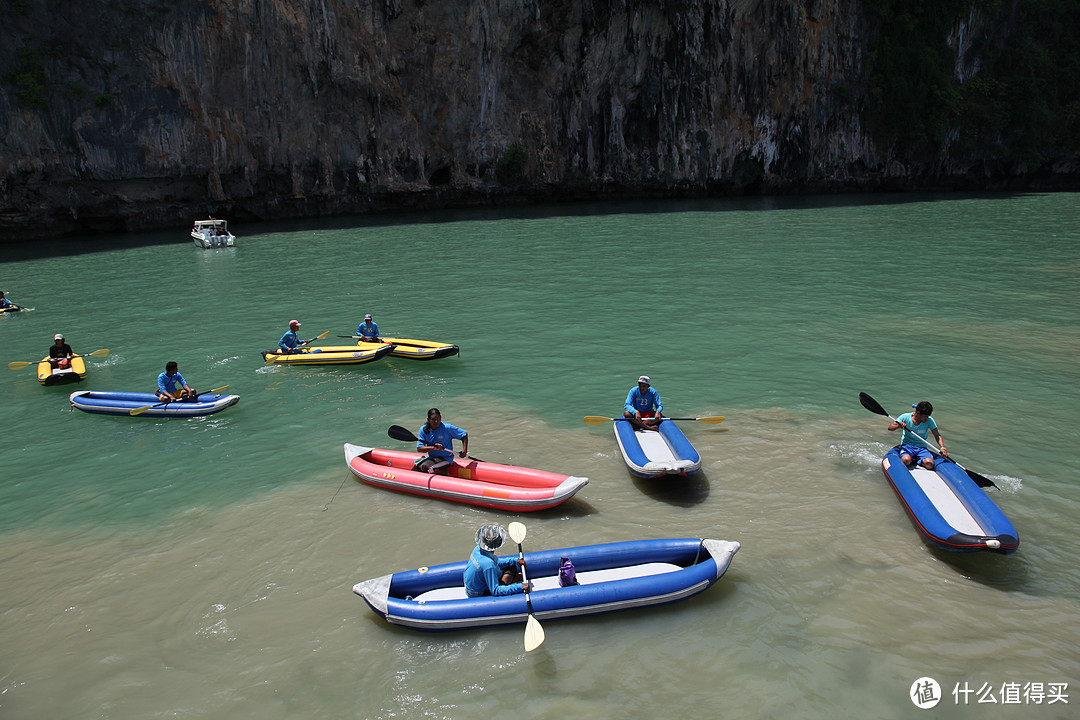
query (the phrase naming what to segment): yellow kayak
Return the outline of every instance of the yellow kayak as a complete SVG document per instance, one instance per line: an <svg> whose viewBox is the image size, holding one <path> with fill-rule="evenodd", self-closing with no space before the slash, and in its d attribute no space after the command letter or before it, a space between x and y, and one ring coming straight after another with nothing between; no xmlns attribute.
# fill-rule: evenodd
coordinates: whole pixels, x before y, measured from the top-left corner
<svg viewBox="0 0 1080 720"><path fill-rule="evenodd" d="M401 338L392 338L380 337L384 342L394 345L390 356L422 360L427 360L457 355L459 351L459 346L451 344L431 341ZM360 341L361 345L366 344Z"/></svg>
<svg viewBox="0 0 1080 720"><path fill-rule="evenodd" d="M293 365L327 365L362 364L376 360L392 352L395 347L390 344L361 342L354 346L325 346L303 347L290 354L283 354L278 350L262 352L266 364Z"/></svg>
<svg viewBox="0 0 1080 720"><path fill-rule="evenodd" d="M70 367L63 369L53 368L50 362L50 358L46 357L37 364L37 379L43 385L52 385L70 382L78 382L84 379L88 373L82 356L76 355L71 358Z"/></svg>

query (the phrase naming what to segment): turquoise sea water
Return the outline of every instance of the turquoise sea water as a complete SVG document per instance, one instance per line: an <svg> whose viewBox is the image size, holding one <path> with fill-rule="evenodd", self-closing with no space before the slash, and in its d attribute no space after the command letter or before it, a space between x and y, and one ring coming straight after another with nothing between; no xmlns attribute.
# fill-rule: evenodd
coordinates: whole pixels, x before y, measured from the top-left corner
<svg viewBox="0 0 1080 720"><path fill-rule="evenodd" d="M944 695L935 717L1074 717L1080 683L1080 575L1069 543L1080 516L1076 453L1080 415L1080 203L1076 194L1001 196L893 196L590 205L235 226L237 248L205 251L191 245L187 230L1 248L0 289L34 311L0 317L3 362L38 360L59 331L81 353L109 347L81 386L40 387L31 369L0 371L5 428L0 453L0 714L5 718L157 717L468 718L507 712L533 717L754 717L909 717L920 713L907 695L916 678L935 677ZM517 520L529 525L528 549L652 537L709 536L743 543L728 575L704 595L673 606L546 624L546 644L525 656L519 627L429 636L380 622L350 590L354 582L398 570L464 558L478 524ZM403 447L385 436L391 423L417 428L431 405L470 432L470 453L481 458L589 476L591 483L563 507L522 517L377 490L355 481L343 464L343 442ZM895 416L927 398L953 455L1002 487L991 495L1021 533L1014 556L953 556L925 546L880 472L879 457L898 439L857 402L864 390ZM723 425L682 424L705 460L699 477L668 482L637 481L623 468L609 426L585 426L583 415L614 415L641 373L650 374L670 415L726 415ZM461 356L427 363L392 358L357 367L267 368L261 358L296 317L304 339L330 330L322 344L344 343L367 311L385 334L455 342ZM193 419L113 418L68 411L74 389L149 390L168 359L199 389L227 385L241 403L215 416ZM966 686L1000 694L1009 683L1067 684L1068 702L977 703L951 693Z"/></svg>

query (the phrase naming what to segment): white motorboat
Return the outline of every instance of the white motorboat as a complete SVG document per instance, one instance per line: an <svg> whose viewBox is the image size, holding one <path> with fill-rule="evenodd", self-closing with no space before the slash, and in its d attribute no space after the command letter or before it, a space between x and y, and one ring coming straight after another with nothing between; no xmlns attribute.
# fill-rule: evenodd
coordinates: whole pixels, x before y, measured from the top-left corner
<svg viewBox="0 0 1080 720"><path fill-rule="evenodd" d="M235 243L235 237L227 228L227 221L211 218L207 220L198 220L194 222L194 226L190 234L196 246L203 248L214 248L233 247Z"/></svg>

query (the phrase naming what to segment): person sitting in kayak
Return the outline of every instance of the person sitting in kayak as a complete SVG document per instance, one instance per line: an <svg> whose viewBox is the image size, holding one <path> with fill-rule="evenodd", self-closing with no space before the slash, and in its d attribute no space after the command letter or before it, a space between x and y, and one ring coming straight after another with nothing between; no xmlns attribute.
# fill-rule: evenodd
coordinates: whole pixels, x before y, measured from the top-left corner
<svg viewBox="0 0 1080 720"><path fill-rule="evenodd" d="M528 582L522 582L522 576L517 566L525 566L524 558L498 557L493 553L505 542L505 530L499 525L492 524L480 527L475 534L476 545L466 565L463 576L464 586L468 597L503 596L525 592L531 589Z"/></svg>
<svg viewBox="0 0 1080 720"><path fill-rule="evenodd" d="M378 328L377 324L373 322L371 314L366 314L362 323L358 326L356 334L360 336L364 342L380 342L378 335Z"/></svg>
<svg viewBox="0 0 1080 720"><path fill-rule="evenodd" d="M448 423L443 423L440 411L436 408L430 408L427 414L427 422L422 426L417 434L417 450L427 454L415 462L414 469L432 474L445 474L454 456L453 439L461 439L463 448L458 455L463 458L467 456L468 436L466 431Z"/></svg>
<svg viewBox="0 0 1080 720"><path fill-rule="evenodd" d="M931 402L923 401L913 405L913 412L902 414L888 426L888 430L904 429L899 451L902 462L910 469L917 462L928 470L933 470L935 464L933 455L925 442L928 434L932 431L943 456L949 457L936 423L931 416L933 409Z"/></svg>
<svg viewBox="0 0 1080 720"><path fill-rule="evenodd" d="M186 382L178 370L178 365L174 360L166 363L165 371L158 376L158 387L157 391L158 399L162 402L170 402L175 400L190 401L197 401L198 395Z"/></svg>
<svg viewBox="0 0 1080 720"><path fill-rule="evenodd" d="M6 298L4 291L0 291L0 308L13 308L18 307Z"/></svg>
<svg viewBox="0 0 1080 720"><path fill-rule="evenodd" d="M294 320L289 321L289 330L279 339L278 347L281 354L292 354L298 352L298 348L302 345L306 345L308 341L300 341L297 335L297 331L301 325L300 321Z"/></svg>
<svg viewBox="0 0 1080 720"><path fill-rule="evenodd" d="M74 355L72 349L66 342L62 334L54 334L54 343L49 350L49 361L51 366L55 369L66 369L70 368L71 359Z"/></svg>
<svg viewBox="0 0 1080 720"><path fill-rule="evenodd" d="M629 391L624 406L624 417L637 429L657 429L662 419L662 405L658 392L652 388L649 376L642 375L638 379L638 385Z"/></svg>

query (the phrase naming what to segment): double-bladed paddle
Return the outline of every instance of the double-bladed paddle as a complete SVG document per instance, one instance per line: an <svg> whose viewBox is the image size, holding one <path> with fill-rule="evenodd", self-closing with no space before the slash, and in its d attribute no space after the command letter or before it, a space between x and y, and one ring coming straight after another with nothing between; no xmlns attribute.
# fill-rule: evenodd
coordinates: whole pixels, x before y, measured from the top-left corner
<svg viewBox="0 0 1080 720"><path fill-rule="evenodd" d="M165 406L174 402L182 402L178 397L177 399L151 405L134 408L129 411L129 415L136 416L150 409ZM196 400L204 394L216 394L230 386L226 385L203 392L197 393Z"/></svg>
<svg viewBox="0 0 1080 720"><path fill-rule="evenodd" d="M281 357L284 353L280 353L280 347L278 350L269 352L263 357L267 365L273 363L275 359ZM301 346L306 345L316 340L324 338L329 335L330 331L326 331L321 334L313 338L300 343Z"/></svg>
<svg viewBox="0 0 1080 720"><path fill-rule="evenodd" d="M388 436L393 439L406 442L420 442L419 438L413 433L404 427L397 425L392 425L388 430ZM466 455L467 458L479 462L484 462L470 455ZM453 453L453 447L447 449Z"/></svg>
<svg viewBox="0 0 1080 720"><path fill-rule="evenodd" d="M82 355L75 354L75 357L93 357L98 358L107 357L110 353L110 349L100 349L88 354ZM15 361L8 364L9 369L21 369L32 365L36 365L42 361L37 361L29 362Z"/></svg>
<svg viewBox="0 0 1080 720"><path fill-rule="evenodd" d="M524 638L524 648L526 652L530 652L540 646L545 641L545 632L533 613L533 608L531 603L530 590L525 590L525 595L528 611L528 618ZM521 522L511 522L507 527L512 540L519 546L519 564L521 568L523 582L527 583L528 579L524 563L520 561L524 559L522 545L527 533L526 527Z"/></svg>
<svg viewBox="0 0 1080 720"><path fill-rule="evenodd" d="M920 438L933 450L947 459L953 462L959 467L980 487L992 487L997 488L996 484L987 478L973 471L968 469L952 458L941 453L941 449L928 439ZM874 399L864 392L860 392L859 396L860 402L870 412L888 417L895 422L899 422L893 417Z"/></svg>
<svg viewBox="0 0 1080 720"><path fill-rule="evenodd" d="M682 418L662 417L661 420L695 421L711 424L717 424L721 423L725 420L725 416L707 416L705 417L686 417ZM589 425L597 425L619 420L628 421L630 418L622 417L617 418L597 416L584 416L584 422Z"/></svg>

